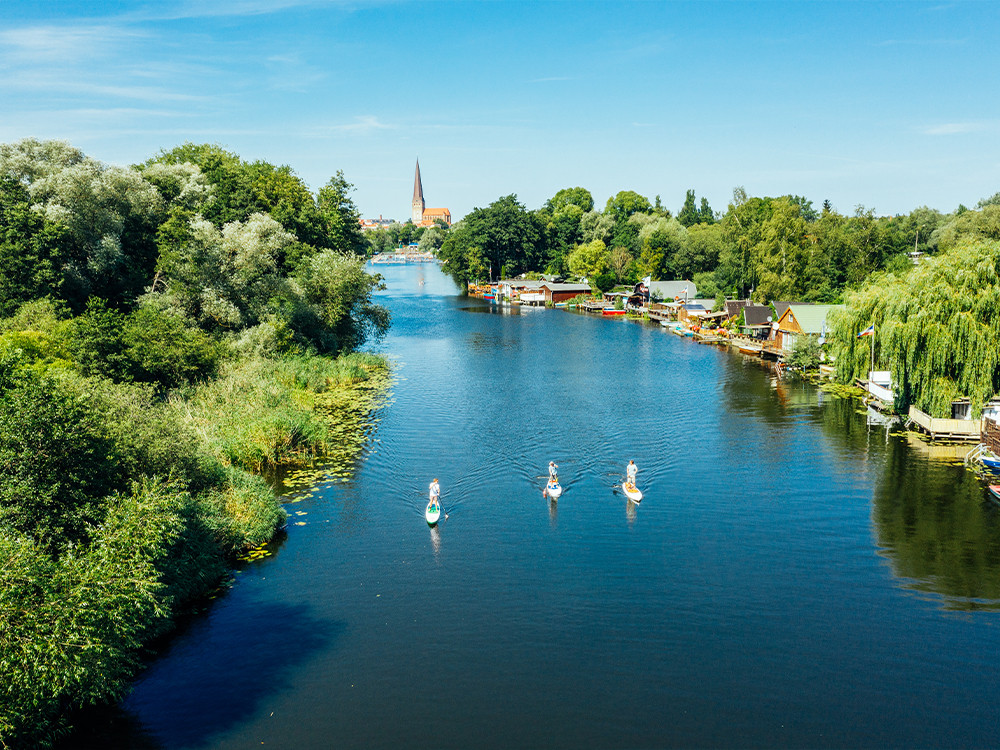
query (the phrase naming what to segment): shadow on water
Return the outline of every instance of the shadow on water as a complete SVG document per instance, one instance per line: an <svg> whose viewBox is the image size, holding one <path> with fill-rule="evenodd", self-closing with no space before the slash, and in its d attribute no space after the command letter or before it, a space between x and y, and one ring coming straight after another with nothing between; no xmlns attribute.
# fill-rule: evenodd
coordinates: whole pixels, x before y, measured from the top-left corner
<svg viewBox="0 0 1000 750"><path fill-rule="evenodd" d="M197 748L211 745L214 738L237 726L262 709L263 702L287 688L286 676L338 638L345 629L344 623L323 621L312 616L307 605L270 603L256 606L249 602L197 621L154 662L136 684L135 691L118 706L87 712L79 721L76 731L58 747L68 750L72 748Z"/></svg>

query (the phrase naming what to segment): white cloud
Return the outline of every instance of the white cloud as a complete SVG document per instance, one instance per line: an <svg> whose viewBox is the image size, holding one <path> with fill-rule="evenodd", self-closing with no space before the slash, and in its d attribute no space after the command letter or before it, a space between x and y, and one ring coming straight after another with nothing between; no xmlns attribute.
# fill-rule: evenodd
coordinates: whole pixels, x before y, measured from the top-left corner
<svg viewBox="0 0 1000 750"><path fill-rule="evenodd" d="M60 64L106 56L114 52L123 43L129 43L145 38L146 34L140 31L107 25L87 25L71 26L45 25L1 30L0 35L0 61L7 65Z"/></svg>
<svg viewBox="0 0 1000 750"><path fill-rule="evenodd" d="M392 0L181 0L170 4L151 5L142 10L132 14L128 17L144 20L176 20L194 18L219 17L239 17L272 14L295 8L319 8L327 6L334 6L349 10L359 6L386 4Z"/></svg>
<svg viewBox="0 0 1000 750"><path fill-rule="evenodd" d="M976 132L981 132L992 128L985 123L972 121L974 122L967 122L945 123L927 127L922 130L923 134L935 136L940 135L951 135Z"/></svg>

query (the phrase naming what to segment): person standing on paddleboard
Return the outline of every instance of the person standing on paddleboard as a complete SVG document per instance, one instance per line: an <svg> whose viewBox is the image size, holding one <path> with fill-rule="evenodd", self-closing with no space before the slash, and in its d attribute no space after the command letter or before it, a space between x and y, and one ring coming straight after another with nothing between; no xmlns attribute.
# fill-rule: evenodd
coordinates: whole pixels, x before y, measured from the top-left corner
<svg viewBox="0 0 1000 750"><path fill-rule="evenodd" d="M552 461L550 461L548 469L549 473L549 478L550 482L558 482L557 473L558 466Z"/></svg>
<svg viewBox="0 0 1000 750"><path fill-rule="evenodd" d="M630 460L626 470L627 478L627 484L634 486L637 474L638 469L634 462L634 460Z"/></svg>
<svg viewBox="0 0 1000 750"><path fill-rule="evenodd" d="M429 499L433 502L439 500L440 492L440 488L437 477L436 479L435 477L429 486Z"/></svg>

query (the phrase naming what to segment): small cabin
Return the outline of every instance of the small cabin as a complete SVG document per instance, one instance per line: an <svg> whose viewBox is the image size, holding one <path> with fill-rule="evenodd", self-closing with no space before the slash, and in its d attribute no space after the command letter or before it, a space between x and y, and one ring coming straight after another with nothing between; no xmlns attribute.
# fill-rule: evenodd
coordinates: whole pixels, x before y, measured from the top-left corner
<svg viewBox="0 0 1000 750"><path fill-rule="evenodd" d="M842 309L844 305L789 303L776 322L774 339L776 348L785 351L791 350L799 336L808 336L825 337L828 330L827 323L827 316L833 309Z"/></svg>
<svg viewBox="0 0 1000 750"><path fill-rule="evenodd" d="M748 303L742 308L743 322L739 329L742 335L755 340L767 340L771 334L773 313L769 305L757 305Z"/></svg>
<svg viewBox="0 0 1000 750"><path fill-rule="evenodd" d="M592 290L589 284L545 282L540 289L545 295L545 303L555 303L562 302L582 294L590 294Z"/></svg>

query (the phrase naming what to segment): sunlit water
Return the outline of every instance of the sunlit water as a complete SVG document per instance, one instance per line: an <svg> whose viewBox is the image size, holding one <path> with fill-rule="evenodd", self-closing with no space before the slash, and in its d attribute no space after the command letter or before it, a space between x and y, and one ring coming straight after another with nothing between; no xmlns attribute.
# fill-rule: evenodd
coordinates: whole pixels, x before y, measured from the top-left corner
<svg viewBox="0 0 1000 750"><path fill-rule="evenodd" d="M240 571L233 589L181 632L146 672L119 712L74 741L165 748L502 748L995 746L1000 589L1000 522L979 481L960 467L930 458L920 444L869 426L855 404L774 374L744 357L678 337L659 327L556 310L495 308L464 297L434 265L382 266L394 326L380 348L396 362L394 396L351 482L326 486L292 510L304 512L275 555ZM428 482L439 477L447 519L432 530L422 519ZM629 503L617 488L629 458L638 463L642 504ZM542 498L547 461L557 461L565 492L556 503Z"/></svg>

